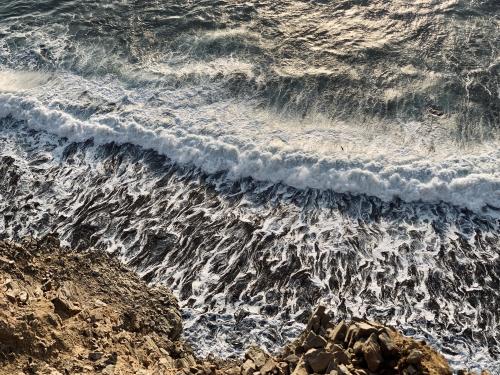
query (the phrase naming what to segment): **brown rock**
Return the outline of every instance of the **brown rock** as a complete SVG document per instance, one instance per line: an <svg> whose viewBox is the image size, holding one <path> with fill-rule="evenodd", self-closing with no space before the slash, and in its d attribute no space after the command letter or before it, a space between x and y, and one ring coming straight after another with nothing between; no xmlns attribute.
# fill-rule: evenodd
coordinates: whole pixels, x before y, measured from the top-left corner
<svg viewBox="0 0 500 375"><path fill-rule="evenodd" d="M245 358L250 360L254 362L255 366L259 369L265 365L269 356L268 354L261 349L257 347L250 347L245 354Z"/></svg>
<svg viewBox="0 0 500 375"><path fill-rule="evenodd" d="M374 333L372 333L363 345L362 349L363 355L368 366L369 370L375 372L380 366L383 361L383 356L382 358L380 346L378 342L377 335Z"/></svg>
<svg viewBox="0 0 500 375"><path fill-rule="evenodd" d="M289 369L290 367L288 363L284 362L279 362L277 366L280 374L287 374L289 373Z"/></svg>
<svg viewBox="0 0 500 375"><path fill-rule="evenodd" d="M330 362L334 360L334 357L332 353L323 351L319 349L310 349L304 356L304 360L307 366L308 366L316 373L324 373L329 366Z"/></svg>
<svg viewBox="0 0 500 375"><path fill-rule="evenodd" d="M340 343L344 341L347 331L347 325L346 325L344 320L341 321L341 322L337 324L333 330L331 330L329 336L330 340L336 343Z"/></svg>
<svg viewBox="0 0 500 375"><path fill-rule="evenodd" d="M331 350L333 354L334 359L337 364L348 364L351 362L348 356L344 350L343 349L343 348L338 345L334 345Z"/></svg>
<svg viewBox="0 0 500 375"><path fill-rule="evenodd" d="M293 354L291 354L284 358L285 363L286 362L294 365L298 363L300 359L297 355Z"/></svg>
<svg viewBox="0 0 500 375"><path fill-rule="evenodd" d="M397 354L398 351L390 336L385 332L383 332L378 335L378 339L382 352L385 356L391 356Z"/></svg>
<svg viewBox="0 0 500 375"><path fill-rule="evenodd" d="M273 372L273 370L277 369L277 367L278 363L272 358L270 356L270 359L269 357L263 367L260 369L260 373L264 375Z"/></svg>
<svg viewBox="0 0 500 375"><path fill-rule="evenodd" d="M357 341L359 334L359 329L356 324L351 324L347 330L346 336L344 341L347 345L349 347L353 347L354 343Z"/></svg>
<svg viewBox="0 0 500 375"><path fill-rule="evenodd" d="M63 319L71 317L77 314L81 311L80 307L75 304L72 300L74 296L74 288L71 284L67 284L58 290L56 297L52 299L55 311Z"/></svg>
<svg viewBox="0 0 500 375"><path fill-rule="evenodd" d="M326 313L326 307L321 305L317 307L317 308L310 319L306 328L306 331L312 331L319 335L325 333L328 327L329 323L329 317Z"/></svg>
<svg viewBox="0 0 500 375"><path fill-rule="evenodd" d="M257 369L255 364L252 360L248 359L243 363L242 368L242 374L245 375L250 375L254 373Z"/></svg>
<svg viewBox="0 0 500 375"><path fill-rule="evenodd" d="M337 368L338 375L353 375L351 371L344 365L339 365Z"/></svg>
<svg viewBox="0 0 500 375"><path fill-rule="evenodd" d="M297 365L291 375L308 375L308 372L305 366L305 365L304 361L301 360Z"/></svg>
<svg viewBox="0 0 500 375"><path fill-rule="evenodd" d="M358 338L362 337L363 338L369 337L372 333L376 333L378 328L366 322L356 322L355 324L358 329Z"/></svg>
<svg viewBox="0 0 500 375"><path fill-rule="evenodd" d="M318 335L313 331L310 331L306 337L302 345L303 347L306 352L310 349L317 348L323 348L326 346L327 342L324 338Z"/></svg>

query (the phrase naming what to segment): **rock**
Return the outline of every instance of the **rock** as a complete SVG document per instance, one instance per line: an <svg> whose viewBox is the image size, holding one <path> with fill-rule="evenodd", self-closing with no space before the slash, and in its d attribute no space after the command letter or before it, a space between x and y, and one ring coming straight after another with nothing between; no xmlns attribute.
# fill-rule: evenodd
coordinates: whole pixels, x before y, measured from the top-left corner
<svg viewBox="0 0 500 375"><path fill-rule="evenodd" d="M322 337L318 335L313 331L310 331L304 340L303 344L302 345L304 349L306 352L310 349L317 348L325 348L327 343L327 341Z"/></svg>
<svg viewBox="0 0 500 375"><path fill-rule="evenodd" d="M398 351L390 336L385 332L383 332L378 335L378 340L383 354L388 357L395 355Z"/></svg>
<svg viewBox="0 0 500 375"><path fill-rule="evenodd" d="M331 352L332 351L334 359L337 364L348 364L351 362L348 356L343 349L343 348L338 345L335 344L332 348Z"/></svg>
<svg viewBox="0 0 500 375"><path fill-rule="evenodd" d="M305 366L305 365L304 361L301 360L297 365L291 375L308 375L308 372Z"/></svg>
<svg viewBox="0 0 500 375"><path fill-rule="evenodd" d="M326 307L321 305L317 307L317 308L310 319L305 330L307 332L312 331L317 334L321 335L326 332L329 324L329 317L326 313Z"/></svg>
<svg viewBox="0 0 500 375"><path fill-rule="evenodd" d="M365 341L366 340L360 340L356 341L353 346L352 349L355 354L358 355L363 352L362 351L363 345Z"/></svg>
<svg viewBox="0 0 500 375"><path fill-rule="evenodd" d="M64 319L71 317L79 313L82 310L71 300L74 296L72 285L67 284L58 290L56 297L51 300L54 306L55 312Z"/></svg>
<svg viewBox="0 0 500 375"><path fill-rule="evenodd" d="M421 361L423 357L423 353L419 350L415 349L413 349L409 354L406 359L406 363L416 365L420 364Z"/></svg>
<svg viewBox="0 0 500 375"><path fill-rule="evenodd" d="M316 373L324 373L328 367L331 361L333 361L334 357L332 353L328 352L318 349L310 349L304 356L304 362Z"/></svg>
<svg viewBox="0 0 500 375"><path fill-rule="evenodd" d="M268 358L266 362L262 368L260 369L260 373L264 375L267 374L271 373L272 371L276 369L278 364L277 363L273 358Z"/></svg>
<svg viewBox="0 0 500 375"><path fill-rule="evenodd" d="M363 355L367 364L369 370L375 372L380 366L383 361L383 358L381 352L380 346L378 343L377 335L374 333L372 333L363 345L362 349Z"/></svg>
<svg viewBox="0 0 500 375"><path fill-rule="evenodd" d="M290 364L296 365L299 361L300 359L297 355L293 354L291 354L289 355L283 359L286 362Z"/></svg>
<svg viewBox="0 0 500 375"><path fill-rule="evenodd" d="M330 340L334 342L335 343L340 343L344 341L347 331L347 325L346 325L344 320L341 321L341 322L337 324L334 329L330 331L329 336Z"/></svg>
<svg viewBox="0 0 500 375"><path fill-rule="evenodd" d="M265 365L269 356L267 353L266 353L261 349L257 347L250 347L245 354L245 358L253 361L257 368L259 368L259 369Z"/></svg>
<svg viewBox="0 0 500 375"><path fill-rule="evenodd" d="M353 375L351 371L344 365L338 365L337 370L338 375Z"/></svg>
<svg viewBox="0 0 500 375"><path fill-rule="evenodd" d="M359 334L359 329L356 324L351 324L347 330L347 331L344 342L349 347L353 347L355 342L357 341Z"/></svg>
<svg viewBox="0 0 500 375"><path fill-rule="evenodd" d="M20 304L24 304L23 305L27 303L29 298L28 293L25 291L21 291L18 296L18 300Z"/></svg>
<svg viewBox="0 0 500 375"><path fill-rule="evenodd" d="M280 375L281 374L287 374L289 373L289 369L290 367L288 363L284 362L279 362L277 367L278 367Z"/></svg>
<svg viewBox="0 0 500 375"><path fill-rule="evenodd" d="M107 365L116 365L118 358L118 354L116 352L112 352L105 361L104 363Z"/></svg>
<svg viewBox="0 0 500 375"><path fill-rule="evenodd" d="M356 338L364 338L369 337L372 333L376 333L378 328L366 322L356 322L355 324L358 329L358 337Z"/></svg>
<svg viewBox="0 0 500 375"><path fill-rule="evenodd" d="M10 303L15 303L17 300L17 295L15 291L10 289L5 292L5 296L7 297L8 301L12 302Z"/></svg>
<svg viewBox="0 0 500 375"><path fill-rule="evenodd" d="M411 365L409 366L408 366L404 372L405 373L407 373L409 375L416 375L418 373L416 368Z"/></svg>
<svg viewBox="0 0 500 375"><path fill-rule="evenodd" d="M240 375L241 373L240 367L234 366L230 368L225 370L225 375Z"/></svg>
<svg viewBox="0 0 500 375"><path fill-rule="evenodd" d="M96 352L90 352L88 355L88 359L92 361L96 361L100 360L103 356L103 354L104 353L95 351Z"/></svg>
<svg viewBox="0 0 500 375"><path fill-rule="evenodd" d="M242 374L245 375L250 375L254 373L257 369L255 364L252 360L248 359L243 363L242 368Z"/></svg>

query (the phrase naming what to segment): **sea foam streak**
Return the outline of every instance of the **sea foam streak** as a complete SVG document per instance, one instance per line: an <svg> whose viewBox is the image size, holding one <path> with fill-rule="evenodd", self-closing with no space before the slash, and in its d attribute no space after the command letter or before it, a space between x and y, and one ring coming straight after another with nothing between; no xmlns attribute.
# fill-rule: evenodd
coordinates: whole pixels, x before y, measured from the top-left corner
<svg viewBox="0 0 500 375"><path fill-rule="evenodd" d="M300 189L312 188L343 193L364 194L377 197L385 201L398 197L405 201L445 202L478 211L487 206L500 208L500 174L493 167L500 158L499 149L472 157L447 159L436 162L418 160L410 163L394 165L383 159L373 161L356 158L333 159L304 152L265 148L246 140L240 141L196 133L182 123L174 127L148 127L136 121L132 115L124 116L118 113L112 113L93 118L81 120L62 110L51 108L35 98L12 93L0 94L0 114L2 118L9 116L24 121L30 128L46 131L76 141L92 138L99 144L114 142L119 144L130 143L154 150L181 164L191 164L208 173L224 171L233 179L251 177L257 180L281 183Z"/></svg>

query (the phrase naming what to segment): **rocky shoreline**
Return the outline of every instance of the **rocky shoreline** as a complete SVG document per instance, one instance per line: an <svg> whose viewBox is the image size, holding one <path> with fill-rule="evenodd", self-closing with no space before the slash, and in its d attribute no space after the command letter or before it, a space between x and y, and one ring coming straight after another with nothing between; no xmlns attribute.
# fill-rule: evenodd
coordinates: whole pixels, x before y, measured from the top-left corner
<svg viewBox="0 0 500 375"><path fill-rule="evenodd" d="M182 339L182 321L177 300L166 287L148 287L144 281L127 269L114 257L103 252L90 250L77 252L61 247L56 237L47 236L41 239L26 239L20 243L0 241L0 280L2 284L0 304L0 374L219 374L248 375L281 374L285 375L328 374L332 375L417 374L444 375L453 373L445 358L423 342L406 337L390 327L358 319L335 323L322 305L313 313L302 335L277 354L271 355L257 347L248 348L244 358L235 361L212 358L198 358ZM473 374L463 370L459 374Z"/></svg>

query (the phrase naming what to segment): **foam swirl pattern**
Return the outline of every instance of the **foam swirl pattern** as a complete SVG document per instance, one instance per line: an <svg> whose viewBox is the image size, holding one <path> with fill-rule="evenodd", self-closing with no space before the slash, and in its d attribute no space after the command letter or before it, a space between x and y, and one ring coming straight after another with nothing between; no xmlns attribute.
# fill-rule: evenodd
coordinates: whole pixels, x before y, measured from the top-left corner
<svg viewBox="0 0 500 375"><path fill-rule="evenodd" d="M132 1L14 0L0 4L0 232L5 239L56 232L69 245L78 248L93 246L116 253L148 281L169 284L179 297L187 320L186 334L201 353L238 354L254 340L273 349L300 331L304 312L320 300L336 308L339 317L362 316L390 323L439 347L454 364L500 371L500 45L500 8L496 0L406 1L195 1Z"/></svg>

